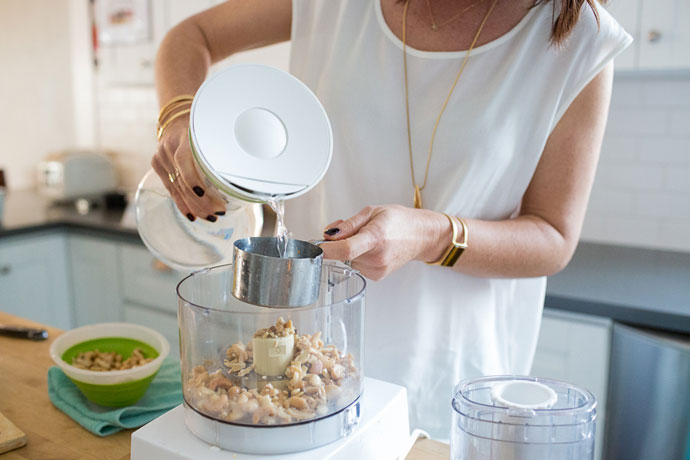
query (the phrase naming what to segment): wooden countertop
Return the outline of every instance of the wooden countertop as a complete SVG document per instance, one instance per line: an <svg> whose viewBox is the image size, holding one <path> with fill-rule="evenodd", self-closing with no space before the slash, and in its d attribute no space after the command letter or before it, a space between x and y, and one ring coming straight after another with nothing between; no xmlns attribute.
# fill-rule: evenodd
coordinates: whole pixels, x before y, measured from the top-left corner
<svg viewBox="0 0 690 460"><path fill-rule="evenodd" d="M106 437L99 437L90 433L52 405L49 399L47 387L47 371L53 363L49 355L50 344L62 331L0 311L0 323L48 329L50 339L43 341L33 341L0 336L0 411L27 435L27 445L2 455L2 460L68 459L89 460L126 460L130 458L130 435L135 430L125 430ZM450 448L445 444L426 439L417 441L406 460L448 460Z"/></svg>

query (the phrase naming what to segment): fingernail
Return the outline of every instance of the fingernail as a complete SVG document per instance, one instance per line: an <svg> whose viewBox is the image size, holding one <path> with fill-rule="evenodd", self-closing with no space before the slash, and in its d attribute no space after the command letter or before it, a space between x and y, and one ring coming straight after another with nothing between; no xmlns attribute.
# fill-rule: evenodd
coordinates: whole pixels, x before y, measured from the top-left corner
<svg viewBox="0 0 690 460"><path fill-rule="evenodd" d="M186 216L191 222L194 222L195 218L191 213L187 213Z"/></svg>
<svg viewBox="0 0 690 460"><path fill-rule="evenodd" d="M217 218L215 216L211 215L210 215L206 217L206 221L207 220L211 222L216 222Z"/></svg>
<svg viewBox="0 0 690 460"><path fill-rule="evenodd" d="M341 232L339 228L332 228L327 230L323 233L329 236L333 236Z"/></svg>
<svg viewBox="0 0 690 460"><path fill-rule="evenodd" d="M214 213L219 216L223 216L225 215L225 211L219 211Z"/></svg>
<svg viewBox="0 0 690 460"><path fill-rule="evenodd" d="M204 196L205 192L202 188L198 186L194 186L193 189L193 190L198 197L200 197Z"/></svg>

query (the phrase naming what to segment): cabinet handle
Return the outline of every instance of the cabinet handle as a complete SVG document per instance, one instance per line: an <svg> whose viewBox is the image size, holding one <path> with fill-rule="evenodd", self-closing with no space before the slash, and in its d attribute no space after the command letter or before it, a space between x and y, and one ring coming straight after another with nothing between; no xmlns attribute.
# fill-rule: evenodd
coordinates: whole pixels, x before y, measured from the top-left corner
<svg viewBox="0 0 690 460"><path fill-rule="evenodd" d="M10 265L7 265L0 267L0 276L2 276L9 275L11 271L11 267Z"/></svg>
<svg viewBox="0 0 690 460"><path fill-rule="evenodd" d="M657 30L650 30L647 35L647 38L650 43L654 43L659 41L661 38L661 32Z"/></svg>

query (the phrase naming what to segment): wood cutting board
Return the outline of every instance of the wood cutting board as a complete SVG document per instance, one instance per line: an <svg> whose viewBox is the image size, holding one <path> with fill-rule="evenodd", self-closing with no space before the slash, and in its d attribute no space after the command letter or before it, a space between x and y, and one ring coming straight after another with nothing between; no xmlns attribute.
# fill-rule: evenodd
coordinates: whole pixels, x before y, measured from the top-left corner
<svg viewBox="0 0 690 460"><path fill-rule="evenodd" d="M4 453L23 446L27 443L26 434L20 430L8 419L0 412L0 454Z"/></svg>

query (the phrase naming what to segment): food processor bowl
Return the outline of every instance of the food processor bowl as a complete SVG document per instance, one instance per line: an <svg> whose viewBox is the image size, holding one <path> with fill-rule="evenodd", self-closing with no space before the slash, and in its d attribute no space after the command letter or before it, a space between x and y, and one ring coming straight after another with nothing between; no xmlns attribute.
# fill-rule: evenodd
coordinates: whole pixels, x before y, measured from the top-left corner
<svg viewBox="0 0 690 460"><path fill-rule="evenodd" d="M596 398L591 392L578 386L555 380L521 376L489 376L463 381L457 386L452 404L451 460L533 460L538 459L561 460L593 460L596 422Z"/></svg>
<svg viewBox="0 0 690 460"><path fill-rule="evenodd" d="M354 270L338 262L323 262L318 300L308 306L274 308L254 305L239 300L232 295L233 266L226 265L200 271L185 278L178 285L178 310L185 417L188 428L205 442L236 452L255 454L280 454L311 449L344 437L356 427L359 420L359 403L363 380L363 336L365 279Z"/></svg>

